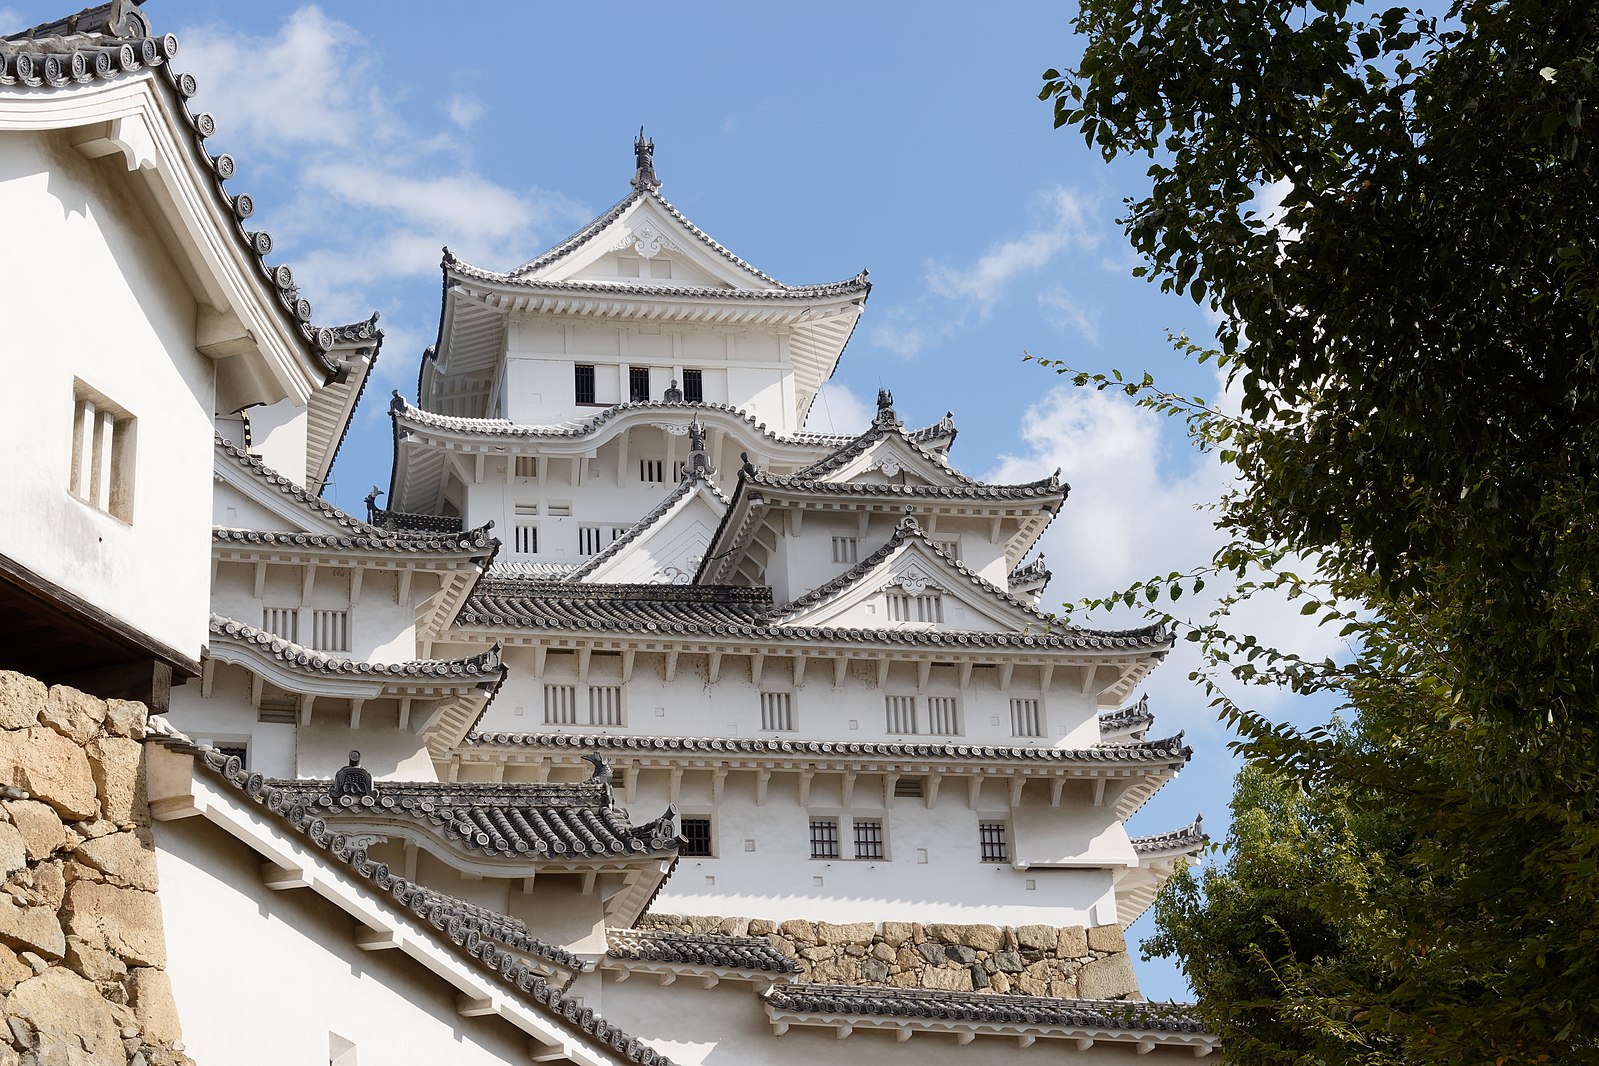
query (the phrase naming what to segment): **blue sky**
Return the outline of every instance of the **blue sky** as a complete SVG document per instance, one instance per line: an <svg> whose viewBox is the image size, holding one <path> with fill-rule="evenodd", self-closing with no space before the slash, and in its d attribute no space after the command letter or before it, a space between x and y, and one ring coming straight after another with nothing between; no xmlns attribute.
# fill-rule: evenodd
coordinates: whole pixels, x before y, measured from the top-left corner
<svg viewBox="0 0 1599 1066"><path fill-rule="evenodd" d="M389 389L414 395L418 358L437 330L440 246L478 265L505 270L541 251L624 195L632 169L631 139L642 124L654 139L662 192L702 228L765 271L791 284L841 280L869 267L874 287L865 316L810 424L825 431L862 429L876 388L891 387L902 417L921 425L954 411L960 433L952 461L973 476L1022 481L1061 467L1074 492L1043 542L1054 576L1045 607L1204 561L1217 542L1200 505L1226 488L1225 473L1187 448L1180 430L1114 396L1074 392L1021 358L1024 350L1090 369L1148 370L1178 392L1216 396L1215 375L1172 354L1167 331L1210 337L1214 324L1189 299L1166 296L1129 273L1135 263L1116 223L1123 197L1139 192L1144 163L1108 164L1073 134L1053 130L1050 107L1036 100L1040 72L1075 58L1069 4L709 3L677 5L348 2L327 5L151 0L145 12L183 44L175 64L199 77L197 108L217 117L212 149L236 157L233 189L253 195L256 222L275 236L274 260L290 264L321 325L353 320L381 309L388 339L327 493L351 511L390 474ZM1194 661L1181 646L1147 685L1160 736L1184 728L1196 751L1192 765L1136 816L1133 832L1163 832L1203 812L1213 838L1223 833L1233 765L1224 733L1186 676ZM1257 605L1244 621L1318 655L1336 650L1289 607ZM0 0L0 30L65 14L75 3ZM1150 999L1188 996L1173 965L1157 961L1138 968ZM1256 705L1280 715L1293 711L1281 695L1263 692Z"/></svg>

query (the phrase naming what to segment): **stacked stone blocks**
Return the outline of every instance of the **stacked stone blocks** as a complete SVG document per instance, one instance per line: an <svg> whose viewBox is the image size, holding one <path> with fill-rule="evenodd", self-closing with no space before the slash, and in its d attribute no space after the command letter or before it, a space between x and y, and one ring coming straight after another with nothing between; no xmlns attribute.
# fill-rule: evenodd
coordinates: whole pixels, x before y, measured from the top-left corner
<svg viewBox="0 0 1599 1066"><path fill-rule="evenodd" d="M104 701L64 686L47 687L20 674L0 670L0 920L0 1066L188 1066L167 974L155 855L144 788L145 706L125 701Z"/></svg>
<svg viewBox="0 0 1599 1066"><path fill-rule="evenodd" d="M1099 1000L1141 1000L1121 928L1115 924L1095 927L892 922L839 924L799 919L780 922L734 917L650 914L639 920L639 928L685 933L764 936L775 948L799 962L802 981L832 984L867 985Z"/></svg>

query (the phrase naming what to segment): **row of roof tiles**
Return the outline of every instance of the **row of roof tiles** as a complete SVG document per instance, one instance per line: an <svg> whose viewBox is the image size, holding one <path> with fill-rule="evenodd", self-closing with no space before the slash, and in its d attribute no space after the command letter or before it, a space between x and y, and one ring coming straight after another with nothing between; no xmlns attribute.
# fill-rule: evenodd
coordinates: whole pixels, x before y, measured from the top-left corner
<svg viewBox="0 0 1599 1066"><path fill-rule="evenodd" d="M1043 1025L1203 1034L1204 1026L1182 1008L1172 1005L1116 1001L1100 1001L848 985L780 984L767 993L767 1002L772 1008L800 1013L818 1013L930 1019L984 1023Z"/></svg>
<svg viewBox="0 0 1599 1066"><path fill-rule="evenodd" d="M481 678L498 684L507 672L501 662L501 645L497 643L485 651L469 657L440 660L415 660L396 663L375 663L331 656L303 646L243 622L212 613L209 625L211 634L245 646L253 647L290 667L301 671L335 675L430 678Z"/></svg>
<svg viewBox="0 0 1599 1066"><path fill-rule="evenodd" d="M673 963L784 974L798 973L802 969L797 961L774 948L765 938L716 934L695 934L643 929L609 929L607 955L620 960Z"/></svg>
<svg viewBox="0 0 1599 1066"><path fill-rule="evenodd" d="M216 193L234 218L234 236L255 265L259 278L275 292L279 306L303 344L330 376L338 369L327 353L335 343L334 330L312 325L312 304L301 296L289 267L265 262L273 247L271 235L244 227L255 207L249 194L228 192L226 183L235 173L235 162L229 154L211 155L204 142L215 133L215 120L207 113L195 114L186 103L199 89L193 74L179 73L170 65L180 46L174 35L155 35L146 16L129 3L108 3L0 39L0 86L19 85L56 89L131 76L147 70L171 91L201 159L207 162Z"/></svg>
<svg viewBox="0 0 1599 1066"><path fill-rule="evenodd" d="M769 756L851 756L903 760L997 760L1045 763L1138 763L1182 765L1192 756L1192 748L1185 744L1183 733L1158 740L1077 748L1034 746L996 746L940 743L800 740L747 737L677 737L665 736L492 731L471 733L466 739L466 744L558 750L688 754L709 753Z"/></svg>

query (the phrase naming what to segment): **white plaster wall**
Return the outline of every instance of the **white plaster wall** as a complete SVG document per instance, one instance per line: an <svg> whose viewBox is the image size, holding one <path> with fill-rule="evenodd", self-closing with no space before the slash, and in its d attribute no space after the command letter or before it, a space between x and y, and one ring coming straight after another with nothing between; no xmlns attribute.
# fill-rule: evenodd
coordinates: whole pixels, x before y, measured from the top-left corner
<svg viewBox="0 0 1599 1066"><path fill-rule="evenodd" d="M1058 809L1049 806L1047 784L1023 795L1026 818L1059 828L1052 837L1085 842L1074 868L1020 870L1009 863L984 863L980 859L978 820L1010 821L1013 858L1020 843L1004 781L986 782L975 810L969 806L966 779L949 780L930 810L922 799L900 797L885 809L880 776L862 773L846 808L839 773L816 774L807 806L800 806L798 774L777 773L770 779L764 805L756 805L753 772L730 773L719 804L713 803L709 772L688 772L678 801L681 816L712 819L714 857L684 857L653 907L663 912L733 915L781 920L796 918L842 922L898 920L1018 924L1091 925L1115 922L1113 867L1130 847L1112 812L1074 795ZM645 770L627 806L636 822L657 816L669 801L669 773ZM840 860L810 859L809 824L812 817L837 818L840 824ZM884 822L885 859L854 860L852 825L856 817Z"/></svg>
<svg viewBox="0 0 1599 1066"><path fill-rule="evenodd" d="M351 570L338 567L317 567L311 597L304 596L303 566L269 564L262 599L255 596L255 563L223 562L217 568L211 611L252 626L262 627L264 606L301 610L299 636L301 644L309 644L312 609L349 610L349 652L327 652L336 657L380 663L406 662L417 658L415 616L416 605L437 590L437 578L428 573L413 578L410 602L398 604L398 573L386 570L367 570L363 577L360 598L351 605Z"/></svg>
<svg viewBox="0 0 1599 1066"><path fill-rule="evenodd" d="M492 1064L527 1061L528 1037L496 1017L465 1019L455 1012L455 990L397 951L364 952L353 945L351 919L309 891L272 892L260 887L260 857L198 817L155 825L170 975L187 1051L197 1062L246 1066L327 1063L330 1031L354 1042L360 1063L387 1064L431 1063Z"/></svg>
<svg viewBox="0 0 1599 1066"><path fill-rule="evenodd" d="M7 133L0 156L0 216L6 219L7 245L28 252L0 257L0 290L6 297L4 357L8 388L18 400L0 426L0 479L17 519L7 524L1 552L184 654L198 659L206 627L214 367L194 350L195 301L127 190L119 155L92 162L65 145L64 135ZM75 498L68 491L76 377L137 418L132 522L128 524Z"/></svg>
<svg viewBox="0 0 1599 1066"><path fill-rule="evenodd" d="M275 512L254 501L232 485L225 483L215 483L212 512L213 525L229 528L241 528L271 531L297 531L300 527L286 521Z"/></svg>
<svg viewBox="0 0 1599 1066"><path fill-rule="evenodd" d="M1078 1051L1071 1042L1043 1040L1021 1049L1014 1039L986 1037L960 1046L952 1035L918 1034L901 1044L892 1032L874 1033L861 1030L841 1042L830 1028L793 1027L781 1037L774 1036L756 987L743 982L726 981L707 991L698 981L687 979L662 987L655 978L641 975L620 982L608 977L599 993L588 1000L612 1023L649 1039L650 1045L683 1066L743 1066L747 1064L811 1066L818 1062L861 1063L914 1066L968 1066L1016 1062L1095 1066L1136 1062L1132 1044L1097 1043L1085 1051ZM1149 1058L1160 1061L1193 1061L1190 1050L1156 1049Z"/></svg>
<svg viewBox="0 0 1599 1066"><path fill-rule="evenodd" d="M272 405L255 407L248 410L251 430L251 451L259 456L268 467L302 485L307 483L307 453L308 407L295 405L291 400L282 400Z"/></svg>
<svg viewBox="0 0 1599 1066"><path fill-rule="evenodd" d="M753 684L749 659L727 655L716 683L708 680L708 656L682 653L673 682L664 681L664 655L642 652L636 656L631 680L623 691L624 726L593 727L582 724L588 701L579 683L580 723L562 731L680 736L763 736L805 740L884 741L924 740L991 745L1083 747L1098 742L1096 698L1078 691L1073 670L1056 670L1049 692L1040 691L1041 673L1037 666L1017 666L1008 689L1001 690L997 665L975 665L967 689L961 690L958 669L952 664L934 664L925 695L950 695L958 697L961 732L953 738L887 732L886 694L918 695L918 672L912 662L891 662L886 686L878 688L878 658L864 650L849 662L842 685L834 686L834 658L812 657L801 685L794 685L793 659L770 657L764 661L760 685ZM532 648L512 644L503 653L511 673L485 716L482 731L542 731L545 684L578 684L575 652L547 651L543 678L536 673ZM761 729L760 692L792 691L796 730L774 734ZM1012 733L1010 698L1040 698L1046 727L1044 737L1016 737ZM620 678L620 655L594 652L590 661L590 684L601 684L606 676ZM467 645L440 646L434 654L463 654Z"/></svg>

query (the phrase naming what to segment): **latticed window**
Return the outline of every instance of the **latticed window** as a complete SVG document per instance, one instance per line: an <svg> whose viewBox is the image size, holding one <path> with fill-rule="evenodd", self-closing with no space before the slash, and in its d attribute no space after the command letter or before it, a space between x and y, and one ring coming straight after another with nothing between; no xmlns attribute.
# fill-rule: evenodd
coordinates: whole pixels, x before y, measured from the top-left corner
<svg viewBox="0 0 1599 1066"><path fill-rule="evenodd" d="M1043 735L1042 718L1040 711L1040 701L1035 698L1013 698L1010 702L1013 735L1023 737L1039 737Z"/></svg>
<svg viewBox="0 0 1599 1066"><path fill-rule="evenodd" d="M884 858L884 837L882 821L877 819L854 819L853 826L855 859L880 860Z"/></svg>
<svg viewBox="0 0 1599 1066"><path fill-rule="evenodd" d="M294 643L298 643L298 609L293 607L279 607L265 606L263 610L262 630Z"/></svg>
<svg viewBox="0 0 1599 1066"><path fill-rule="evenodd" d="M596 400L596 377L594 365L579 364L574 367L575 401L580 404L594 404Z"/></svg>
<svg viewBox="0 0 1599 1066"><path fill-rule="evenodd" d="M795 729L792 698L792 694L787 692L764 692L760 693L762 726L762 731L791 731Z"/></svg>
<svg viewBox="0 0 1599 1066"><path fill-rule="evenodd" d="M576 724L576 690L574 685L546 684L544 688L544 723L549 724Z"/></svg>
<svg viewBox="0 0 1599 1066"><path fill-rule="evenodd" d="M589 699L589 725L618 726L622 724L622 695L620 686L591 686L588 691Z"/></svg>
<svg viewBox="0 0 1599 1066"><path fill-rule="evenodd" d="M979 825L980 847L981 862L1008 862L1007 824L1001 821L981 821Z"/></svg>
<svg viewBox="0 0 1599 1066"><path fill-rule="evenodd" d="M661 483L664 479L664 465L661 459L645 459L640 461L640 481L647 483Z"/></svg>
<svg viewBox="0 0 1599 1066"><path fill-rule="evenodd" d="M80 382L74 382L75 401L69 489L79 499L124 521L132 521L135 420L130 414Z"/></svg>
<svg viewBox="0 0 1599 1066"><path fill-rule="evenodd" d="M512 528L513 553L520 555L538 554L538 525L534 518L539 512L538 504L515 504Z"/></svg>
<svg viewBox="0 0 1599 1066"><path fill-rule="evenodd" d="M601 529L597 526L581 526L579 530L579 553L586 556L596 554L600 551L601 541Z"/></svg>
<svg viewBox="0 0 1599 1066"><path fill-rule="evenodd" d="M537 475L537 457L531 456L516 456L514 460L514 473L517 478L535 479Z"/></svg>
<svg viewBox="0 0 1599 1066"><path fill-rule="evenodd" d="M682 389L685 401L696 403L704 402L703 371L696 369L685 369L683 373Z"/></svg>
<svg viewBox="0 0 1599 1066"><path fill-rule="evenodd" d="M886 717L886 730L891 733L918 733L916 697L907 695L889 695L885 697Z"/></svg>
<svg viewBox="0 0 1599 1066"><path fill-rule="evenodd" d="M895 782L893 795L897 798L922 798L924 794L924 781L920 778L901 778Z"/></svg>
<svg viewBox="0 0 1599 1066"><path fill-rule="evenodd" d="M695 857L712 857L712 827L710 818L682 818L680 823L681 827L681 834L685 841L680 850L681 855Z"/></svg>
<svg viewBox="0 0 1599 1066"><path fill-rule="evenodd" d="M248 769L248 746L244 743L217 743L212 746L224 757L232 756L237 757L244 768Z"/></svg>
<svg viewBox="0 0 1599 1066"><path fill-rule="evenodd" d="M927 593L913 596L906 593L891 593L886 596L889 620L899 622L943 623L942 598L940 593Z"/></svg>
<svg viewBox="0 0 1599 1066"><path fill-rule="evenodd" d="M858 541L856 537L834 536L832 540L832 559L834 563L853 564L858 562Z"/></svg>
<svg viewBox="0 0 1599 1066"><path fill-rule="evenodd" d="M650 399L650 370L646 367L630 367L629 372L629 401L646 401Z"/></svg>
<svg viewBox="0 0 1599 1066"><path fill-rule="evenodd" d="M810 822L810 835L811 855L812 859L839 859L839 824L837 818L812 818Z"/></svg>
<svg viewBox="0 0 1599 1066"><path fill-rule="evenodd" d="M933 696L927 698L928 722L928 732L937 735L959 735L958 709L957 698L952 696Z"/></svg>
<svg viewBox="0 0 1599 1066"><path fill-rule="evenodd" d="M349 636L349 610L315 609L311 612L311 630L307 644L312 648L322 651L345 652L350 651Z"/></svg>

